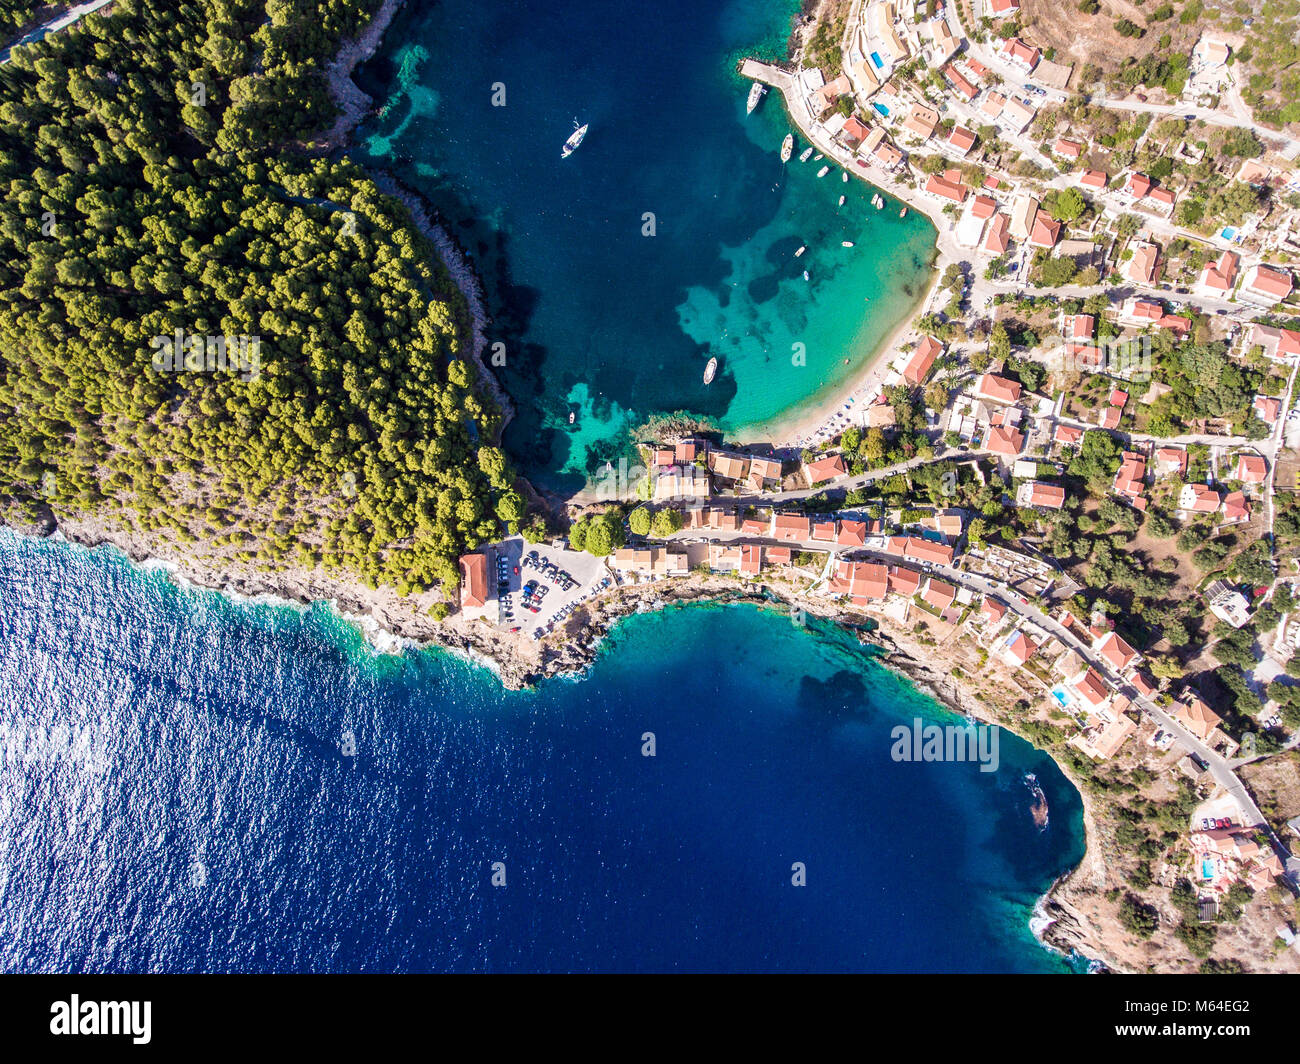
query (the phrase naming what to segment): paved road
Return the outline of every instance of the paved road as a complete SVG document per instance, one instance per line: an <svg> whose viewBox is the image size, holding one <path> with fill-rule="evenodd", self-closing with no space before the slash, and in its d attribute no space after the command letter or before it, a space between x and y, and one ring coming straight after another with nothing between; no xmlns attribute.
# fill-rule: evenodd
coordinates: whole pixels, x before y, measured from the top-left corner
<svg viewBox="0 0 1300 1064"><path fill-rule="evenodd" d="M113 0L90 0L65 11L40 27L26 34L0 51L0 65L10 60L13 47L38 41L50 34L59 32L74 24L81 18L102 8L113 2Z"/></svg>

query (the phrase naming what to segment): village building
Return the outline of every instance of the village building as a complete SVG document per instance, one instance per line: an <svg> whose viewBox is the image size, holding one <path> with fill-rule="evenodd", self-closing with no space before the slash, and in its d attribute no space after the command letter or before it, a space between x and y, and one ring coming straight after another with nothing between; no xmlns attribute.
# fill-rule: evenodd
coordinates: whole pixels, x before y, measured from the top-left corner
<svg viewBox="0 0 1300 1064"><path fill-rule="evenodd" d="M1022 387L1019 382L990 373L985 373L978 379L974 394L978 399L1003 403L1016 403L1020 399Z"/></svg>
<svg viewBox="0 0 1300 1064"><path fill-rule="evenodd" d="M1285 329L1253 322L1246 343L1247 350L1259 347L1265 356L1276 361L1289 361L1300 356L1300 331Z"/></svg>
<svg viewBox="0 0 1300 1064"><path fill-rule="evenodd" d="M1249 620L1249 603L1241 593L1223 580L1213 582L1204 592L1204 599L1209 610L1217 617L1235 628L1242 628Z"/></svg>
<svg viewBox="0 0 1300 1064"><path fill-rule="evenodd" d="M1156 244L1144 242L1135 242L1132 246L1133 254L1122 272L1124 277L1132 283L1144 286L1151 286L1156 279L1159 262L1159 249Z"/></svg>
<svg viewBox="0 0 1300 1064"><path fill-rule="evenodd" d="M1038 63L1041 55L1039 49L1028 45L1016 36L1000 42L996 49L1002 59L1025 73L1031 72Z"/></svg>
<svg viewBox="0 0 1300 1064"><path fill-rule="evenodd" d="M1290 293L1292 286L1292 276L1284 270L1260 264L1256 264L1248 269L1243 276L1242 283L1238 293L1240 299L1263 306L1271 306L1285 299Z"/></svg>
<svg viewBox="0 0 1300 1064"><path fill-rule="evenodd" d="M1209 298L1225 298L1231 294L1235 283L1240 257L1231 251L1224 251L1217 260L1206 264L1198 279L1197 294Z"/></svg>
<svg viewBox="0 0 1300 1064"><path fill-rule="evenodd" d="M938 356L943 350L943 343L930 336L924 336L902 371L903 380L909 385L918 386L923 383L928 376Z"/></svg>
<svg viewBox="0 0 1300 1064"><path fill-rule="evenodd" d="M1186 514L1213 513L1218 511L1222 501L1218 492L1204 484L1189 483L1183 486L1180 492L1178 500L1178 510Z"/></svg>
<svg viewBox="0 0 1300 1064"><path fill-rule="evenodd" d="M1028 239L1029 246L1049 250L1055 246L1059 238L1062 224L1052 218L1048 212L1040 209L1036 211Z"/></svg>
<svg viewBox="0 0 1300 1064"><path fill-rule="evenodd" d="M1016 497L1017 505L1022 507L1060 510L1065 504L1065 491L1062 486L1035 480L1027 480L1018 487Z"/></svg>
<svg viewBox="0 0 1300 1064"><path fill-rule="evenodd" d="M461 610L469 612L481 610L487 606L489 599L489 583L488 560L483 552L461 555L457 562L461 577L460 596Z"/></svg>

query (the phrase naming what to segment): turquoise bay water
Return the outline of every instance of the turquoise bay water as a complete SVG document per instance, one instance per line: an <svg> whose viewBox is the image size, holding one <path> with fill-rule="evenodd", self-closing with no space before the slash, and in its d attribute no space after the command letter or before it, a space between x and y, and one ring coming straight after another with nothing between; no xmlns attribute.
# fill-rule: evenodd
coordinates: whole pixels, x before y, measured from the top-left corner
<svg viewBox="0 0 1300 1064"><path fill-rule="evenodd" d="M890 760L890 729L898 722L949 718L837 629L803 629L776 613L748 607L691 607L635 617L619 627L583 681L550 680L533 692L507 693L487 671L440 651L379 656L329 610L250 605L175 587L161 572L138 570L116 554L0 535L0 969L11 971L818 970L1065 971L1065 962L1037 946L1026 926L1034 899L1082 856L1080 798L1048 758L1003 732L998 772L982 775L973 764L905 764ZM1034 827L1024 774L1036 772L1052 809L1046 832ZM806 864L807 886L790 885L793 862ZM657 757L641 756L644 732L656 735ZM506 887L491 886L492 863L505 864Z"/></svg>
<svg viewBox="0 0 1300 1064"><path fill-rule="evenodd" d="M777 149L791 127L779 95L771 92L752 116L745 116L746 82L734 70L743 55L781 56L797 4L784 0L668 0L648 5L616 0L447 0L408 5L359 79L383 110L358 136L357 159L388 169L435 205L482 275L507 361L504 379L520 410L505 439L526 474L547 488L574 491L597 465L620 454L626 428L653 412L686 409L716 418L724 428L749 435L828 391L858 370L925 292L935 240L931 223L914 213L900 220L896 201L877 212L869 203L873 188L856 179L843 183L838 169L818 180L819 162L780 164ZM559 157L574 117L591 126L585 141L567 161ZM709 356L720 358L719 376L707 388L700 377ZM654 214L654 236L643 236L646 213ZM802 345L806 365L793 365L794 344Z"/></svg>

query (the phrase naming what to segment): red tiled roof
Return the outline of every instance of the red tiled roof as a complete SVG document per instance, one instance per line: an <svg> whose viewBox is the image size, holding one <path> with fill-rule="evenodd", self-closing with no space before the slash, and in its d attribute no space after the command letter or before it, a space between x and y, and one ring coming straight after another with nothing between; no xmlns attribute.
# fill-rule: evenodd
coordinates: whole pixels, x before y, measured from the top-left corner
<svg viewBox="0 0 1300 1064"><path fill-rule="evenodd" d="M868 526L864 522L852 520L842 520L839 524L839 528L836 541L840 546L864 546Z"/></svg>
<svg viewBox="0 0 1300 1064"><path fill-rule="evenodd" d="M1022 388L1019 382L998 376L987 372L980 379L977 386L977 394L981 397L1008 403L1015 403L1020 397Z"/></svg>
<svg viewBox="0 0 1300 1064"><path fill-rule="evenodd" d="M952 182L938 175L931 175L928 180L924 191L958 203L965 199L967 190L962 184Z"/></svg>
<svg viewBox="0 0 1300 1064"><path fill-rule="evenodd" d="M1239 456L1237 471L1237 479L1241 480L1246 483L1256 484L1263 483L1267 476L1267 467L1264 459L1257 455L1243 454Z"/></svg>
<svg viewBox="0 0 1300 1064"><path fill-rule="evenodd" d="M989 430L985 446L990 452L1004 456L1013 456L1020 453L1024 443L1024 435L1017 430L1003 427L993 427Z"/></svg>
<svg viewBox="0 0 1300 1064"><path fill-rule="evenodd" d="M943 349L943 345L933 337L926 336L922 340L905 367L903 373L904 380L913 385L922 383L930 371L938 355Z"/></svg>
<svg viewBox="0 0 1300 1064"><path fill-rule="evenodd" d="M1124 190L1135 198L1142 198L1148 195L1153 185L1152 179L1146 175L1135 171L1130 174Z"/></svg>
<svg viewBox="0 0 1300 1064"><path fill-rule="evenodd" d="M1009 220L1005 214L997 213L993 217L989 224L988 229L984 242L984 250L999 255L1005 253L1009 245Z"/></svg>
<svg viewBox="0 0 1300 1064"><path fill-rule="evenodd" d="M1252 291L1280 299L1285 298L1290 292L1292 285L1291 275L1287 272L1263 265L1259 265L1254 269L1252 278L1246 286Z"/></svg>
<svg viewBox="0 0 1300 1064"><path fill-rule="evenodd" d="M1061 223L1055 220L1045 211L1040 209L1036 213L1028 242L1032 246L1043 248L1053 248L1059 238Z"/></svg>
<svg viewBox="0 0 1300 1064"><path fill-rule="evenodd" d="M458 562L462 577L461 592L461 607L477 608L485 606L487 601L487 587L488 569L486 556L480 552L461 556Z"/></svg>
<svg viewBox="0 0 1300 1064"><path fill-rule="evenodd" d="M1028 494L1028 504L1032 506L1059 509L1063 507L1065 499L1065 492L1062 486L1033 480L1030 485L1030 490Z"/></svg>
<svg viewBox="0 0 1300 1064"><path fill-rule="evenodd" d="M847 471L843 458L839 455L825 456L807 464L805 468L810 484L815 484L845 475Z"/></svg>
<svg viewBox="0 0 1300 1064"><path fill-rule="evenodd" d="M786 540L805 540L810 538L810 520L802 514L784 513L776 513L773 520L773 534L775 538Z"/></svg>

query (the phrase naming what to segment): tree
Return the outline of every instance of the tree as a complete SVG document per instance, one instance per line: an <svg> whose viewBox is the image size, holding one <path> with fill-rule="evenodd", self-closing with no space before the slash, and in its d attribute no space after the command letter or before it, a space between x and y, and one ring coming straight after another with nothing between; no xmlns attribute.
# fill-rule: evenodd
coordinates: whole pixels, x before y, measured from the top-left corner
<svg viewBox="0 0 1300 1064"><path fill-rule="evenodd" d="M1011 346L1010 339L1007 328L999 321L994 326L989 339L989 353L995 360L1004 361L1010 356Z"/></svg>
<svg viewBox="0 0 1300 1064"><path fill-rule="evenodd" d="M673 534L682 527L683 519L680 511L673 508L664 508L655 512L651 528L652 532L656 537L663 538Z"/></svg>
<svg viewBox="0 0 1300 1064"><path fill-rule="evenodd" d="M1076 220L1085 208L1086 204L1084 198L1077 188L1070 186L1057 194L1051 204L1050 213L1054 219L1068 223Z"/></svg>
<svg viewBox="0 0 1300 1064"><path fill-rule="evenodd" d="M649 534L651 527L651 514L646 506L638 506L629 514L628 521L631 532L639 536L645 536Z"/></svg>

